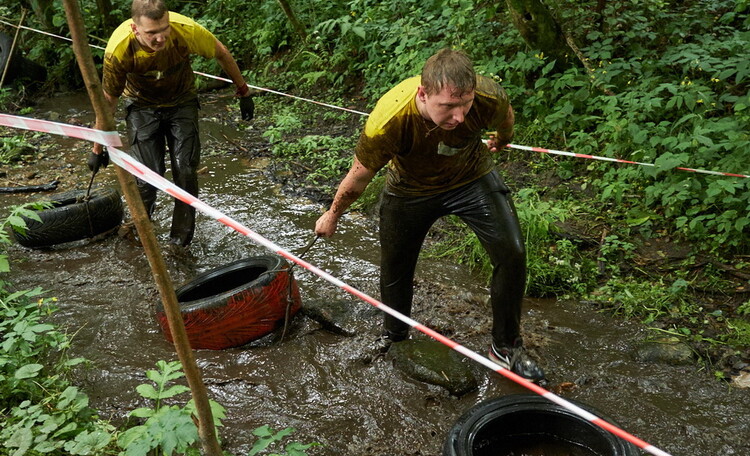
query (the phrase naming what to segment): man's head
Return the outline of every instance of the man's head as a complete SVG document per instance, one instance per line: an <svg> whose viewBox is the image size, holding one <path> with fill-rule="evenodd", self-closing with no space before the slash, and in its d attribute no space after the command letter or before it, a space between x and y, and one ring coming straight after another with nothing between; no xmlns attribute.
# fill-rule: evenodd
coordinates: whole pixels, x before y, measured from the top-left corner
<svg viewBox="0 0 750 456"><path fill-rule="evenodd" d="M455 95L458 96L468 92L473 92L476 86L476 75L471 60L462 52L446 48L439 51L428 59L424 64L421 76L421 83L427 94L432 95L441 92L444 87L449 86L453 87L456 91Z"/></svg>
<svg viewBox="0 0 750 456"><path fill-rule="evenodd" d="M171 31L169 24L169 13L164 0L133 0L131 10L131 15L133 20L132 29L140 44L153 51L158 51L164 48Z"/></svg>
<svg viewBox="0 0 750 456"><path fill-rule="evenodd" d="M417 98L420 103L420 110L423 116L427 118L443 129L452 130L463 122L473 103L476 84L476 75L471 60L462 52L449 49L443 49L428 59L424 65L421 77L421 84L418 89Z"/></svg>

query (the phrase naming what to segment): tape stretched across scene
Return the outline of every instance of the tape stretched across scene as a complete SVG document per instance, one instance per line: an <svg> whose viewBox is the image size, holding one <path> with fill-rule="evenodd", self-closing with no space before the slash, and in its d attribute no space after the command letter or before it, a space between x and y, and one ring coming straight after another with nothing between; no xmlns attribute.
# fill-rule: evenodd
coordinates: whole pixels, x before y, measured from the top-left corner
<svg viewBox="0 0 750 456"><path fill-rule="evenodd" d="M555 394L529 381L468 348L404 315L324 271L303 260L235 220L201 201L150 169L131 156L116 148L122 144L117 132L106 132L87 128L4 114L0 114L0 125L65 136L97 142L108 147L111 161L133 175L176 198L190 205L199 211L253 240L258 244L308 270L321 278L383 311L439 342L494 371L514 382L540 395L588 421L633 444L645 451L656 456L671 456L671 455L598 417Z"/></svg>

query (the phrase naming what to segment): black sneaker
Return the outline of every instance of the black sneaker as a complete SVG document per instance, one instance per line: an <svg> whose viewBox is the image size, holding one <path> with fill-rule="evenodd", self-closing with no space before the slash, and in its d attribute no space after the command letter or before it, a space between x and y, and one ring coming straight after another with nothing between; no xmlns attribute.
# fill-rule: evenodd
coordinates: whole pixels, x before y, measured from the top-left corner
<svg viewBox="0 0 750 456"><path fill-rule="evenodd" d="M537 382L545 379L544 372L530 356L526 352L522 346L513 348L507 347L500 349L495 348L493 343L490 348L489 353L489 359L504 368L509 370L522 377L533 382Z"/></svg>

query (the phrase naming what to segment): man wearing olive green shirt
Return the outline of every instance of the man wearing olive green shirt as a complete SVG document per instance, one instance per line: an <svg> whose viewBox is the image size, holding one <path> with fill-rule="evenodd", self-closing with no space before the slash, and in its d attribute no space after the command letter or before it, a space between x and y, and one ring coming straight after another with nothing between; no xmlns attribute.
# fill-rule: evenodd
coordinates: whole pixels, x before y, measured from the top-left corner
<svg viewBox="0 0 750 456"><path fill-rule="evenodd" d="M133 18L124 22L113 32L106 48L103 71L103 84L104 94L113 112L122 95L127 111L126 120L132 155L162 177L165 173L165 155L168 148L173 178L176 185L193 195L198 196L197 171L200 159L200 142L198 126L198 96L190 60L192 55L216 59L237 88L243 120L252 119L252 100L246 83L235 60L224 45L210 32L191 19L168 10L163 0L133 0L131 11ZM186 203L175 200L170 237L171 244L186 246L192 241L195 227L195 209ZM139 192L149 215L153 214L156 201L156 188L138 179ZM101 165L106 166L108 157L100 144L96 144L88 163L93 172Z"/></svg>
<svg viewBox="0 0 750 456"><path fill-rule="evenodd" d="M421 75L401 82L382 97L370 115L356 147L353 165L339 186L331 207L316 221L315 234L326 237L332 236L343 213L361 194L378 171L388 165L380 213L381 271L380 281L381 299L386 305L408 316L411 311L414 273L421 246L429 229L438 218L453 214L461 218L477 235L493 264L490 299L493 316L492 342L488 353L493 361L527 379L535 381L544 379L543 371L524 349L520 332L521 307L525 283L525 249L523 239L509 190L495 169L490 152L505 146L513 136L514 114L505 91L493 80L475 74L471 60L461 52L443 49L426 61ZM397 342L408 337L409 326L392 316L385 315L384 336L388 341ZM486 146L482 139L484 131L498 132Z"/></svg>

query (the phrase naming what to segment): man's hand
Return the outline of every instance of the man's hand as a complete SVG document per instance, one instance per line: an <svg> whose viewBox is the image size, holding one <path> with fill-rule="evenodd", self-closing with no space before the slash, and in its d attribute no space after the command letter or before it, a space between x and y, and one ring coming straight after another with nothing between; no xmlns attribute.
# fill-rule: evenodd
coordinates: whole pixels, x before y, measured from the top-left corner
<svg viewBox="0 0 750 456"><path fill-rule="evenodd" d="M252 97L250 94L249 88L246 83L242 85L244 86L238 88L236 92L236 96L240 97L239 101L242 120L247 121L251 121L254 117L254 102Z"/></svg>
<svg viewBox="0 0 750 456"><path fill-rule="evenodd" d="M490 151L494 153L506 147L509 141L501 141L497 136L490 134L488 142L487 140L487 145Z"/></svg>
<svg viewBox="0 0 750 456"><path fill-rule="evenodd" d="M334 214L331 210L328 210L317 220L314 231L317 236L326 237L331 237L335 233L338 223L339 217Z"/></svg>
<svg viewBox="0 0 750 456"><path fill-rule="evenodd" d="M251 121L254 117L254 103L253 99L251 95L247 95L247 96L240 98L239 102L240 104L241 118L245 121Z"/></svg>
<svg viewBox="0 0 750 456"><path fill-rule="evenodd" d="M99 144L95 144L94 149L90 154L87 161L87 164L90 170L95 174L97 173L100 167L106 168L109 163L109 156L108 151Z"/></svg>

